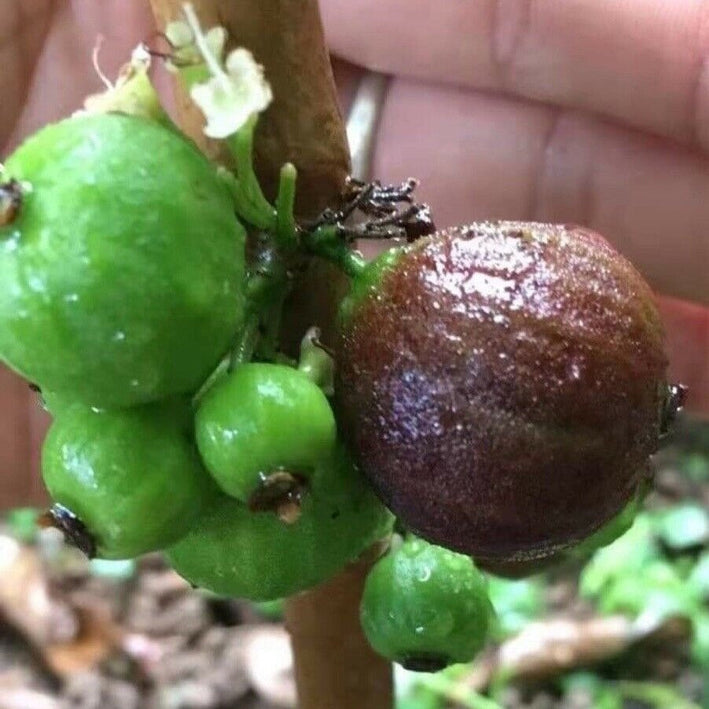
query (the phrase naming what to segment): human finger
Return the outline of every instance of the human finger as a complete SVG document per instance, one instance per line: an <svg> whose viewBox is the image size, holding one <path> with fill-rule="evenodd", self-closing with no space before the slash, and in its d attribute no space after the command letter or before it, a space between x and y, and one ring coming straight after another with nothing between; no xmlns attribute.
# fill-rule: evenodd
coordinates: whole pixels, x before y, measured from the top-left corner
<svg viewBox="0 0 709 709"><path fill-rule="evenodd" d="M667 350L670 364L669 375L670 381L684 384L688 387L687 410L709 418L709 309L695 304L669 298L660 298L658 304L667 335Z"/></svg>
<svg viewBox="0 0 709 709"><path fill-rule="evenodd" d="M13 128L24 103L32 74L44 40L48 31L52 12L52 6L49 0L13 0L3 4L0 16L0 94L0 148L5 144Z"/></svg>
<svg viewBox="0 0 709 709"><path fill-rule="evenodd" d="M65 117L81 107L86 94L101 91L104 87L91 58L98 42L97 64L108 77L114 78L119 67L129 58L131 50L153 32L154 26L148 3L120 0L64 0L53 3L50 26L43 38L43 45L27 81L22 103L15 119L12 134L7 140L0 142L8 152L25 136L35 131L47 123Z"/></svg>
<svg viewBox="0 0 709 709"><path fill-rule="evenodd" d="M438 0L323 0L322 11L331 50L348 60L381 72L502 92L567 108L595 112L630 126L647 130L709 151L709 5L701 0L563 0L477 0L473 2L442 2Z"/></svg>

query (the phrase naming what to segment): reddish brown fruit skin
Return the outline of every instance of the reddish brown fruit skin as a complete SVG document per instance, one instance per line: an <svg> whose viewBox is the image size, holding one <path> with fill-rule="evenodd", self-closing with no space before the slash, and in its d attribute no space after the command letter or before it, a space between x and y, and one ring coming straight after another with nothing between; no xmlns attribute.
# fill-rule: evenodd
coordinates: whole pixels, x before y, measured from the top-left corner
<svg viewBox="0 0 709 709"><path fill-rule="evenodd" d="M337 401L342 430L348 434L361 466L386 504L415 532L431 541L499 566L542 560L583 539L618 512L633 495L657 446L666 370L662 328L650 289L636 270L595 232L575 227L505 222L476 224L441 232L415 243L398 260L395 268L384 269L378 286L346 305L337 345Z"/></svg>

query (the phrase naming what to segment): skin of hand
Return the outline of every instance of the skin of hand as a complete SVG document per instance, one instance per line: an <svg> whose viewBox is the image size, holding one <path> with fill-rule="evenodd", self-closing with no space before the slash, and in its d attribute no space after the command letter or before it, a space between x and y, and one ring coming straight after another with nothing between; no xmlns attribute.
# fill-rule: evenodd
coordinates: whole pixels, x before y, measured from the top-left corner
<svg viewBox="0 0 709 709"><path fill-rule="evenodd" d="M438 227L497 218L579 223L600 231L639 268L655 290L666 327L671 379L690 386L688 409L709 417L709 159L709 3L697 1L635 0L478 0L469 3L450 0L321 0L327 38L338 61L335 67L345 107L352 96L363 67L392 75L378 133L372 173L385 182L397 182L413 174L421 180L420 198L432 204ZM79 107L84 96L102 89L90 59L98 34L104 37L99 61L104 72L111 78L137 42L148 39L154 30L148 0L8 0L0 17L0 156L10 151L22 138L49 121L59 119Z"/></svg>

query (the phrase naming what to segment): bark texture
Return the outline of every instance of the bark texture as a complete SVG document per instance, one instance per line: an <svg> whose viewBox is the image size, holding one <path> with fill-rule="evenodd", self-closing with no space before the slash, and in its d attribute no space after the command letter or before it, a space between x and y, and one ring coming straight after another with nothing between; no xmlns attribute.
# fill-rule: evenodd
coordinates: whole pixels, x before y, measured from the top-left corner
<svg viewBox="0 0 709 709"><path fill-rule="evenodd" d="M247 47L264 66L276 100L259 121L255 150L257 171L268 197L273 195L280 166L287 160L295 164L299 172L297 210L301 216L312 217L337 199L350 169L349 151L316 0L192 0L204 27L220 24L227 28L233 45ZM359 602L366 575L382 549L374 547L355 563L323 585L287 601L286 616L293 643L300 709L390 709L394 706L391 665L371 650L359 626ZM317 323L328 336L338 301L343 291L343 277L328 265L315 263L295 286L284 315L284 346L292 351L308 326ZM218 147L204 138L202 131L203 118L184 96L177 96L177 104L182 126L212 157L224 159ZM160 27L180 15L180 0L150 0Z"/></svg>

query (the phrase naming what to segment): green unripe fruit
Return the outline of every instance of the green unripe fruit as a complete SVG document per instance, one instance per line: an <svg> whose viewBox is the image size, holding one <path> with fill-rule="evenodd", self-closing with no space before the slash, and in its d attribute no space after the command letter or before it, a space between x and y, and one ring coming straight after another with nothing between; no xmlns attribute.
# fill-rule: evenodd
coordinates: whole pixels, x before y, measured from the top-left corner
<svg viewBox="0 0 709 709"><path fill-rule="evenodd" d="M60 412L64 410L77 403L70 399L44 390L42 391L38 391L38 398L41 406L55 418Z"/></svg>
<svg viewBox="0 0 709 709"><path fill-rule="evenodd" d="M117 411L98 411L79 405L71 405L62 409L50 428L42 449L42 466L44 481L50 494L57 505L53 508L54 524L90 556L112 559L131 558L172 544L189 530L212 483L202 465L191 437L189 409L186 404L167 403Z"/></svg>
<svg viewBox="0 0 709 709"><path fill-rule="evenodd" d="M484 645L494 612L487 593L485 577L477 569L470 558L430 544L420 539L410 538L377 562L367 577L360 609L361 624L368 641L378 653L414 671L437 671L450 664L470 661Z"/></svg>
<svg viewBox="0 0 709 709"><path fill-rule="evenodd" d="M281 471L297 479L306 480L311 477L319 463L330 456L336 440L336 424L328 400L320 388L297 369L283 365L252 363L242 365L214 386L206 395L200 405L195 418L197 444L204 463L221 488L231 495L247 503L273 474Z"/></svg>
<svg viewBox="0 0 709 709"><path fill-rule="evenodd" d="M0 359L45 390L94 406L118 408L196 391L228 348L242 322L244 299L244 230L235 218L231 195L212 164L187 139L149 120L116 114L75 117L47 127L26 141L7 161L1 183L21 186L14 207L0 221Z"/></svg>
<svg viewBox="0 0 709 709"><path fill-rule="evenodd" d="M310 490L303 500L300 518L292 524L286 524L273 514L252 512L243 504L229 496L219 495L197 520L187 535L168 551L168 558L174 569L193 584L219 594L256 600L268 600L288 596L326 580L373 543L390 532L393 520L362 478L344 448L338 446L329 459L321 464L312 479Z"/></svg>

